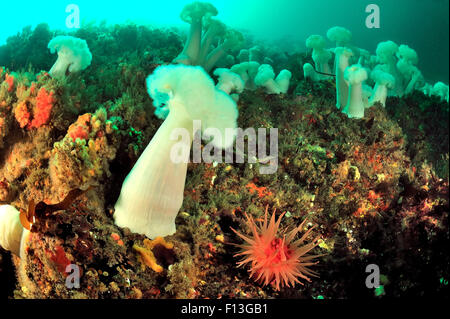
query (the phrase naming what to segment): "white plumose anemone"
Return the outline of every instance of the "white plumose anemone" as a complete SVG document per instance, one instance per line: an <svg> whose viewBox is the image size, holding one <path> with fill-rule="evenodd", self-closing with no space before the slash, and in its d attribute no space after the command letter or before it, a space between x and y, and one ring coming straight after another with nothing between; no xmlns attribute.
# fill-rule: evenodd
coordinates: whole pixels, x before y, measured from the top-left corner
<svg viewBox="0 0 450 319"><path fill-rule="evenodd" d="M388 89L394 88L395 84L395 78L390 74L378 68L371 72L371 76L372 80L376 83L374 88L373 93L369 101L369 105L371 106L378 102L384 107L385 107L386 100L388 95Z"/></svg>
<svg viewBox="0 0 450 319"><path fill-rule="evenodd" d="M350 42L352 38L352 36L351 32L347 29L343 27L337 26L330 28L327 32L327 36L329 40L334 42L336 43L336 47L340 47L347 46Z"/></svg>
<svg viewBox="0 0 450 319"><path fill-rule="evenodd" d="M91 63L92 59L92 55L85 40L70 36L58 36L49 41L48 47L52 53L58 52L58 59L52 67L49 73L52 77L59 78L64 78L67 72L71 73L80 71L86 69Z"/></svg>
<svg viewBox="0 0 450 319"><path fill-rule="evenodd" d="M309 63L305 63L303 66L303 70L304 78L307 79L309 78L311 81L316 82L320 81L320 77L318 73L315 70L313 66Z"/></svg>
<svg viewBox="0 0 450 319"><path fill-rule="evenodd" d="M349 87L348 100L346 105L343 110L343 114L344 112L350 118L363 118L364 116L365 105L364 104L362 84L368 77L367 71L360 65L352 65L346 69L344 74L345 80L349 82Z"/></svg>
<svg viewBox="0 0 450 319"><path fill-rule="evenodd" d="M245 84L241 77L237 74L225 68L218 68L212 73L218 77L218 83L216 86L216 88L223 91L229 95L231 95L232 92L241 93L243 92Z"/></svg>
<svg viewBox="0 0 450 319"><path fill-rule="evenodd" d="M337 47L335 50L335 63L336 85L336 95L337 97L336 108L341 109L346 105L348 97L348 83L344 77L344 73L346 69L349 65L349 61L353 54L352 50L348 48L344 47Z"/></svg>
<svg viewBox="0 0 450 319"><path fill-rule="evenodd" d="M275 79L275 73L271 65L266 64L262 64L259 68L254 80L257 87L263 87L268 94L284 94L288 91L289 85L290 80L292 76L291 72L287 70L282 70Z"/></svg>
<svg viewBox="0 0 450 319"><path fill-rule="evenodd" d="M170 235L176 232L175 219L183 201L183 195L190 150L194 134L193 120L201 120L201 129L215 128L221 132L222 139L215 139L211 142L217 147L224 148L231 146L234 140L234 136L238 114L236 103L225 93L215 88L213 81L201 67L179 65L159 66L147 80L148 92L153 99L155 106L167 105L170 111L166 119L156 133L124 181L119 198L116 203L114 217L116 224L121 227L127 227L133 232L143 234L150 238ZM182 132L189 132L189 136L181 135ZM234 134L227 134L232 130Z"/></svg>
<svg viewBox="0 0 450 319"><path fill-rule="evenodd" d="M12 206L8 205L0 205L0 246L6 250L10 251L19 257L21 239L23 230L20 220L19 216L20 214L18 210Z"/></svg>

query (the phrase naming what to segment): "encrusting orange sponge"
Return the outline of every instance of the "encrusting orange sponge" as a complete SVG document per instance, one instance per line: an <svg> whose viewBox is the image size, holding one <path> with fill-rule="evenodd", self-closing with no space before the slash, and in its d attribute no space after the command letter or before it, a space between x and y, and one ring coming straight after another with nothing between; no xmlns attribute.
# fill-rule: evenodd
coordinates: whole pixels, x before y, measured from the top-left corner
<svg viewBox="0 0 450 319"><path fill-rule="evenodd" d="M50 117L52 108L53 108L53 104L55 100L53 96L53 92L48 92L43 86L39 91L36 100L36 104L34 112L34 117L30 125L31 128L37 128L47 123Z"/></svg>
<svg viewBox="0 0 450 319"><path fill-rule="evenodd" d="M156 237L154 240L144 239L144 247L141 247L136 244L133 245L133 249L137 251L140 255L141 260L144 264L152 269L158 273L162 272L163 267L158 264L156 258L151 250L157 245L161 245L167 249L173 249L173 244L165 241L163 237Z"/></svg>

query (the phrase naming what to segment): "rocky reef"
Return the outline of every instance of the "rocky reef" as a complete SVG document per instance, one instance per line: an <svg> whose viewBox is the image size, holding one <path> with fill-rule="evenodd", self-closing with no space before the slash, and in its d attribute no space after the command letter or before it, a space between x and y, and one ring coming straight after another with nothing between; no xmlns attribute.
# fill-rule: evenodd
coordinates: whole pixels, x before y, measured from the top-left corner
<svg viewBox="0 0 450 319"><path fill-rule="evenodd" d="M402 97L388 97L385 109L379 103L368 108L363 119L350 119L336 108L334 79L311 82L299 71L308 59L305 54L290 54L278 68L288 67L293 70L290 90L285 94L268 94L261 88L241 92L237 105L239 110L238 128L278 128L278 168L275 174L259 174L262 163L189 163L182 207L176 219L177 230L174 235L151 240L114 224L114 207L123 181L163 121L153 114L154 107L145 87L145 79L157 66L174 60L182 48L182 38L173 30L159 30L130 24L112 26L94 25L81 28L73 35L85 39L94 57L90 68L57 80L42 70L49 70L54 60L45 47L52 36L48 27L42 25L11 38L0 51L3 66L0 70L0 203L15 206L23 214L29 212L30 202L37 203L30 232L23 236L20 257L0 249L0 279L9 283L1 293L11 298L357 298L448 296L449 257L446 251L449 245L448 103L418 91ZM282 228L294 228L307 218L309 225L317 225L313 233L321 238L313 253L322 254L314 268L320 277L293 288L285 287L278 291L273 285L263 286L251 279L246 269L237 267L236 245L242 241L230 228L247 233L245 213L261 220L267 207L285 214L281 221ZM368 264L378 264L381 274L381 286L375 290L365 287ZM73 264L80 268L80 288L68 288L66 267ZM69 193L77 189L82 191L61 209L50 212L45 207L63 202Z"/></svg>

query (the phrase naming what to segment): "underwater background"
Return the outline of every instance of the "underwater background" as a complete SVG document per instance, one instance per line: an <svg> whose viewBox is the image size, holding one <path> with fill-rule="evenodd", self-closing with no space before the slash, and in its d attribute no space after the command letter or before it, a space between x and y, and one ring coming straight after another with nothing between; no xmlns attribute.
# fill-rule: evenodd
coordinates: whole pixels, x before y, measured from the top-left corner
<svg viewBox="0 0 450 319"><path fill-rule="evenodd" d="M276 41L279 46L286 50L305 48L304 41L310 34L322 34L331 26L340 25L352 30L354 41L372 52L379 42L389 40L405 43L415 48L421 57L419 64L421 70L430 80L448 82L449 74L449 21L448 17L449 1L445 0L400 0L396 1L382 0L371 2L363 0L345 0L341 1L325 0L312 1L302 0L244 0L209 1L219 10L222 21L231 27L246 30L257 38L267 41ZM81 0L77 1L45 1L39 2L27 0L18 3L8 1L2 4L2 16L0 35L0 45L6 42L7 37L21 31L24 26L30 25L34 27L39 23L46 22L51 28L69 31L65 24L65 7L73 2L79 6L82 24L105 21L109 24L132 22L139 24L158 26L173 26L188 28L179 19L179 13L175 8L180 8L188 2L183 0L165 1L148 1L130 0L123 4L113 3L104 0L98 1ZM381 29L369 29L364 26L366 16L365 7L371 3L375 3L381 7L382 20Z"/></svg>
<svg viewBox="0 0 450 319"><path fill-rule="evenodd" d="M109 1L26 1L1 3L0 34L0 297L13 299L54 298L94 299L99 298L213 298L291 298L314 299L416 297L449 297L450 271L448 214L449 210L449 0L343 0L247 0L207 1L190 8L191 1L126 1L119 4ZM277 129L276 170L270 174L260 174L272 154L250 156L248 148L231 147L233 159L244 153L245 162L193 162L176 167L167 156L169 125L190 126L176 120L179 110L177 100L192 119L203 118L211 128ZM380 28L368 28L366 7L374 3L380 8ZM80 9L80 28L68 28L66 7L72 3ZM225 155L230 142L213 140L214 154ZM194 54L195 33L204 40ZM271 136L257 136L256 140L272 145ZM220 22L212 23L205 12L213 13ZM152 211L151 217L142 219L141 212ZM206 138L200 150L211 147ZM206 40L211 29L218 34ZM199 10L206 16L195 20ZM168 219L159 211L173 214Z"/></svg>

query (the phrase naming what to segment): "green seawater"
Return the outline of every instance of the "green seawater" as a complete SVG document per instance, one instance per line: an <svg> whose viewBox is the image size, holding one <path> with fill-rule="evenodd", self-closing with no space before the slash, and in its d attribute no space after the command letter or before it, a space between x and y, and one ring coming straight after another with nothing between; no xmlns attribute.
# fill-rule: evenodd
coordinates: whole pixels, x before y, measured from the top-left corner
<svg viewBox="0 0 450 319"><path fill-rule="evenodd" d="M420 59L418 66L427 80L432 82L441 81L448 83L449 73L449 0L342 0L212 0L211 2L219 11L218 18L228 26L244 31L256 38L278 47L286 52L303 51L305 47L305 39L312 34L325 34L330 27L337 25L345 27L353 32L353 43L372 52L380 41L391 40L400 44L407 44L417 51ZM81 27L88 24L104 22L112 24L129 22L157 26L178 26L187 30L187 25L180 20L179 15L183 6L191 1L186 0L160 1L151 0L147 1L130 0L121 2L100 0L96 1L81 0L61 1L26 1L2 1L0 8L0 45L4 44L9 37L16 34L29 24L33 29L38 23L46 22L52 30L72 31L66 25L67 16L66 9L69 4L77 5L80 12ZM366 8L369 4L376 4L380 9L380 28L367 29L365 22L367 17ZM0 51L0 65L3 63Z"/></svg>

